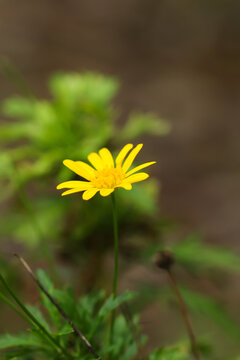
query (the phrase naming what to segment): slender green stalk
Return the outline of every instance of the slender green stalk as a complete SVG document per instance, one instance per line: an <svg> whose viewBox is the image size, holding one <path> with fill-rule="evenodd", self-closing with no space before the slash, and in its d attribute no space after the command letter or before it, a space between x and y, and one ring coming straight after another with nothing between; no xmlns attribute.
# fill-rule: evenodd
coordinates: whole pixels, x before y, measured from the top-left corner
<svg viewBox="0 0 240 360"><path fill-rule="evenodd" d="M111 198L112 196L112 201L113 221L114 241L114 269L113 288L113 298L116 298L117 293L118 277L118 261L119 253L118 234L118 227L117 212L116 201L114 193L112 193ZM113 332L114 328L115 318L115 310L113 310L111 315L110 332L110 345L112 342Z"/></svg>
<svg viewBox="0 0 240 360"><path fill-rule="evenodd" d="M8 298L1 293L0 294L0 299L3 301L10 307L22 318L27 322L31 324L32 324L27 317L28 316L26 316L20 311L19 310Z"/></svg>
<svg viewBox="0 0 240 360"><path fill-rule="evenodd" d="M30 321L33 325L37 326L50 342L58 352L63 354L68 358L73 356L69 355L66 351L58 342L48 331L32 314L15 294L11 289L1 274L0 275L0 280L6 290L9 294L14 300L20 308L21 308L25 315L22 314L25 320L28 318L28 322ZM4 297L8 304L15 310L15 305L12 304L9 300ZM17 313L19 314L19 312L17 309Z"/></svg>

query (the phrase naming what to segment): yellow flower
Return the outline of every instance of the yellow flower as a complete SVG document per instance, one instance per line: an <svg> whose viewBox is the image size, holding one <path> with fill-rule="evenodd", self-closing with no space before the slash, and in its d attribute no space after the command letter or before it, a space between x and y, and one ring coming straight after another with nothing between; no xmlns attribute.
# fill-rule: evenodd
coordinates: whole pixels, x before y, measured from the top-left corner
<svg viewBox="0 0 240 360"><path fill-rule="evenodd" d="M82 197L84 200L88 200L94 196L99 190L101 196L108 196L117 188L123 188L127 190L132 190L132 183L143 181L150 176L146 173L142 172L135 174L140 170L157 162L154 161L145 163L136 167L129 171L130 168L135 158L143 145L139 143L132 151L133 145L131 144L125 145L116 158L115 163L111 153L107 148L103 148L97 153L90 153L88 159L92 166L91 166L81 161L63 160L63 164L81 177L88 181L69 181L58 184L57 189L67 188L68 190L62 193L62 196L78 192L84 191Z"/></svg>

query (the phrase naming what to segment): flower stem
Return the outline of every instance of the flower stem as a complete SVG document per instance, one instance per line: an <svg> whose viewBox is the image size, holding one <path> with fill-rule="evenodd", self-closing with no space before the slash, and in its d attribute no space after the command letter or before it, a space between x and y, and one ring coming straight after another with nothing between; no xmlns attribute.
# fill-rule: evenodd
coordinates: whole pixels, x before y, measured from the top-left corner
<svg viewBox="0 0 240 360"><path fill-rule="evenodd" d="M118 258L119 254L118 235L118 229L117 212L116 201L114 193L113 192L111 196L112 200L113 222L114 240L114 269L113 288L113 298L116 298L117 293L118 275ZM113 334L115 319L115 310L113 310L111 315L110 332L110 345L112 342Z"/></svg>
<svg viewBox="0 0 240 360"><path fill-rule="evenodd" d="M7 297L0 292L0 299L3 301L10 307L22 318L27 322L31 324L32 326L32 324L26 316L20 311L18 309L15 305L15 304L10 301Z"/></svg>

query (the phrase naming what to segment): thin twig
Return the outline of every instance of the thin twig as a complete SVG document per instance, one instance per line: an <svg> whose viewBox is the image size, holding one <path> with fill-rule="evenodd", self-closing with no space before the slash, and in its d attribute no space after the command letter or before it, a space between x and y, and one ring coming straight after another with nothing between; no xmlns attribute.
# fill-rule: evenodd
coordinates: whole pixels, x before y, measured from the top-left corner
<svg viewBox="0 0 240 360"><path fill-rule="evenodd" d="M165 251L161 251L156 255L155 260L155 264L160 268L166 271L168 275L169 281L171 285L173 290L175 293L178 300L179 307L183 317L187 330L191 344L192 348L192 351L196 360L200 360L200 354L196 339L193 330L187 308L177 284L176 279L172 271L171 270L173 263L174 265L174 260L173 256L171 252Z"/></svg>
<svg viewBox="0 0 240 360"><path fill-rule="evenodd" d="M15 255L19 260L24 267L25 269L30 275L34 281L37 285L43 292L57 309L58 311L61 315L70 325L73 329L75 333L85 344L87 348L93 355L96 359L101 360L103 360L102 359L86 338L65 312L62 308L54 299L48 292L45 288L37 278L25 260L20 256L16 254Z"/></svg>
<svg viewBox="0 0 240 360"><path fill-rule="evenodd" d="M177 285L177 283L174 275L170 269L166 272L168 272L169 281L170 281L172 288L176 295L178 299L179 307L183 317L189 336L192 345L192 349L193 353L195 356L196 360L200 360L200 355L198 347L195 336L193 330L188 312L182 296Z"/></svg>

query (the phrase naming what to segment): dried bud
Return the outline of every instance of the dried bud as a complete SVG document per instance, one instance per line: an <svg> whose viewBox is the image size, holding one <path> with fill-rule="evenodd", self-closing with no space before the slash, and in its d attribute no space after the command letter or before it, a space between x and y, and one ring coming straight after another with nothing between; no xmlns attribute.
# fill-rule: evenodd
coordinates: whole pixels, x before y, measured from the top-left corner
<svg viewBox="0 0 240 360"><path fill-rule="evenodd" d="M169 251L164 250L157 253L154 258L154 262L156 266L162 269L166 270L170 270L175 261L172 253Z"/></svg>

